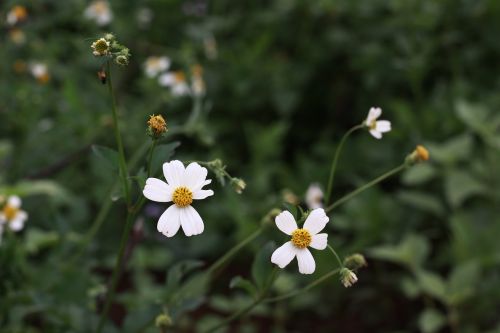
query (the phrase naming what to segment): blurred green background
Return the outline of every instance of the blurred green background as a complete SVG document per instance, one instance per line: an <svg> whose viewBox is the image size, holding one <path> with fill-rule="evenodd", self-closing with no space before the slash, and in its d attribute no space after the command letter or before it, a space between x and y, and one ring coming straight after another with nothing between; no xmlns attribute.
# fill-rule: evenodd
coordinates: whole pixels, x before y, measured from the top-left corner
<svg viewBox="0 0 500 333"><path fill-rule="evenodd" d="M201 236L165 238L156 232L156 222L163 206L147 205L136 224L127 268L111 313L106 332L159 332L152 322L166 305L175 323L173 332L199 332L251 301L244 291L228 288L233 276L248 277L257 251L271 239L280 245L283 236L273 226L239 254L206 289L186 278L188 270L209 265L257 228L262 217L273 207L281 207L284 192L302 199L309 184L319 182L325 188L332 156L342 134L365 118L370 106L380 106L393 128L380 142L361 130L348 140L341 157L333 195L334 200L398 164L420 143L428 147L432 159L364 193L333 211L328 226L330 241L342 256L358 251L367 257L368 267L358 272L359 283L346 290L335 277L290 301L259 307L249 316L234 323L225 332L500 332L500 171L500 42L500 2L495 0L369 0L181 1L177 0L111 1L112 22L102 26L83 15L90 2L77 0L3 1L0 5L3 31L0 52L0 195L19 193L30 216L24 231L0 246L0 332L91 332L95 326L104 290L115 258L124 221L123 202L114 202L108 217L77 261L67 265L68 258L77 252L101 205L111 199L109 190L118 173L93 154L91 145L115 147L107 89L96 77L102 61L92 56L91 42L110 31L133 52L129 67L113 68L127 157L148 141L145 131L148 115L162 113L172 132L166 142L180 141L174 157L183 161L222 159L231 174L245 179L248 188L240 195L214 181L215 196L196 205L206 224ZM144 63L149 56L169 56L172 69L188 72L194 64L201 64L207 93L201 99L175 95L144 74ZM336 266L329 253L316 251L317 270L314 276L299 276L294 262L279 276L274 293L296 289ZM18 4L26 9L25 16L9 24L8 13ZM193 105L202 99L201 114L191 121ZM45 64L47 71L42 77L33 72L36 64Z"/></svg>

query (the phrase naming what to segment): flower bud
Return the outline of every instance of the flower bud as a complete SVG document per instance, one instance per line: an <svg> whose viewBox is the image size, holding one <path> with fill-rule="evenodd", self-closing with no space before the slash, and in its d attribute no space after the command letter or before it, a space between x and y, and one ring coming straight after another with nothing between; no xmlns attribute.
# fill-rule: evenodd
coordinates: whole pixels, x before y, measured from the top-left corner
<svg viewBox="0 0 500 333"><path fill-rule="evenodd" d="M345 287L347 288L350 287L355 284L358 280L358 279L355 273L349 269L347 268L342 268L340 272L340 280L344 286Z"/></svg>
<svg viewBox="0 0 500 333"><path fill-rule="evenodd" d="M356 269L367 266L367 263L365 257L361 254L357 253L349 256L344 259L344 264L347 268L352 269Z"/></svg>
<svg viewBox="0 0 500 333"><path fill-rule="evenodd" d="M246 187L246 184L244 180L239 178L232 178L231 181L231 183L236 193L241 194Z"/></svg>
<svg viewBox="0 0 500 333"><path fill-rule="evenodd" d="M262 218L261 223L262 225L271 224L273 223L277 215L278 216L282 211L282 210L278 208L273 208Z"/></svg>
<svg viewBox="0 0 500 333"><path fill-rule="evenodd" d="M153 115L155 114L151 115L147 123L148 127L147 130L147 134L154 139L160 138L160 137L164 135L167 131L166 121L164 119L161 115Z"/></svg>
<svg viewBox="0 0 500 333"><path fill-rule="evenodd" d="M423 146L421 145L417 145L415 149L411 154L407 156L406 161L408 164L412 165L421 162L428 161L430 157L429 151Z"/></svg>
<svg viewBox="0 0 500 333"><path fill-rule="evenodd" d="M155 326L161 330L161 332L166 332L166 329L171 326L172 326L173 322L171 317L167 314L163 313L163 314L158 315L155 320Z"/></svg>
<svg viewBox="0 0 500 333"><path fill-rule="evenodd" d="M127 56L123 55L118 55L115 59L115 61L118 65L125 66L129 64L129 60Z"/></svg>

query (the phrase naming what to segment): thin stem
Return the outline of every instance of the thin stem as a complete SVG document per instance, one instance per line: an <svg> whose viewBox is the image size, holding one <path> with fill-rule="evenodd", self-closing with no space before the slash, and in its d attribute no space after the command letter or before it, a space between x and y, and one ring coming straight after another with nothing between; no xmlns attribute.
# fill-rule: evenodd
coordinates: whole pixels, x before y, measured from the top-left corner
<svg viewBox="0 0 500 333"><path fill-rule="evenodd" d="M128 171L126 163L125 154L119 126L117 111L116 100L112 84L111 69L110 60L107 63L107 82L108 88L111 98L112 104L112 111L115 135L118 148L119 158L120 175L122 180L122 184L124 191L127 204L130 204L130 190L128 182Z"/></svg>
<svg viewBox="0 0 500 333"><path fill-rule="evenodd" d="M343 263L337 253L330 244L326 245L328 246L329 250L333 253L337 260L339 264L339 267L342 268L344 267Z"/></svg>
<svg viewBox="0 0 500 333"><path fill-rule="evenodd" d="M262 225L255 231L246 238L240 242L236 245L223 256L220 258L210 266L207 270L208 274L209 274L213 275L221 266L238 252L249 243L252 241L262 233L263 229Z"/></svg>
<svg viewBox="0 0 500 333"><path fill-rule="evenodd" d="M394 175L407 168L409 166L404 162L403 164L387 172L355 190L342 197L333 203L325 209L326 212L330 212L336 207L347 201L358 194L364 191L382 181Z"/></svg>
<svg viewBox="0 0 500 333"><path fill-rule="evenodd" d="M325 204L328 205L330 200L333 186L335 173L339 156L342 149L346 140L350 135L351 134L357 130L363 127L362 123L353 127L348 131L345 133L340 142L335 152L334 158L333 158L331 167L330 172L325 199Z"/></svg>
<svg viewBox="0 0 500 333"><path fill-rule="evenodd" d="M301 289L293 291L284 295L279 296L271 298L267 298L262 301L265 303L271 303L280 301L291 298L306 292L307 291L313 288L336 274L340 271L340 267L326 274L315 280Z"/></svg>

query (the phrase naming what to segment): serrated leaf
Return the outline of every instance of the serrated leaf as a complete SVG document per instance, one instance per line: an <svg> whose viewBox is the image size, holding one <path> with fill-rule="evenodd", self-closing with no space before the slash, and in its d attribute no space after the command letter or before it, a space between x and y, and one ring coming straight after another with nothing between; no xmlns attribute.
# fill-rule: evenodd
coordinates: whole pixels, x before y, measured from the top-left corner
<svg viewBox="0 0 500 333"><path fill-rule="evenodd" d="M258 291L257 290L256 286L250 281L241 277L242 276L236 276L231 279L229 286L231 289L235 288L239 288L244 290L250 295L255 297L256 296Z"/></svg>
<svg viewBox="0 0 500 333"><path fill-rule="evenodd" d="M271 260L271 255L275 248L274 242L270 242L260 249L255 257L254 261L252 265L252 277L257 288L261 290L265 287L268 280L271 274L273 267Z"/></svg>

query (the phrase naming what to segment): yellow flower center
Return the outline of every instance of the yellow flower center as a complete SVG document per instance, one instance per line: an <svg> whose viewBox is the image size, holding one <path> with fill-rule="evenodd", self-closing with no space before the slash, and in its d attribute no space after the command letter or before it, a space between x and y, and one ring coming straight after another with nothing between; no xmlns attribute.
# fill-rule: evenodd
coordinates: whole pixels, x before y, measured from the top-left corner
<svg viewBox="0 0 500 333"><path fill-rule="evenodd" d="M8 205L6 205L3 209L3 213L8 221L14 219L17 214L19 210L18 208Z"/></svg>
<svg viewBox="0 0 500 333"><path fill-rule="evenodd" d="M180 71L176 71L175 73L174 71L174 78L177 83L182 83L186 81L186 77L184 73L185 72Z"/></svg>
<svg viewBox="0 0 500 333"><path fill-rule="evenodd" d="M106 39L102 38L99 39L92 44L92 48L100 55L106 55L109 51L110 44Z"/></svg>
<svg viewBox="0 0 500 333"><path fill-rule="evenodd" d="M369 127L370 130L372 130L376 129L376 123L377 123L376 119L375 119L371 121L368 127Z"/></svg>
<svg viewBox="0 0 500 333"><path fill-rule="evenodd" d="M297 229L292 233L292 237L291 241L295 247L302 249L305 248L309 246L312 240L312 237L308 230L302 229Z"/></svg>
<svg viewBox="0 0 500 333"><path fill-rule="evenodd" d="M162 116L160 115L151 115L150 118L147 123L148 125L155 134L160 134L166 132L166 122Z"/></svg>
<svg viewBox="0 0 500 333"><path fill-rule="evenodd" d="M20 20L22 20L26 18L27 16L27 11L25 7L17 5L12 10L12 11L17 19Z"/></svg>
<svg viewBox="0 0 500 333"><path fill-rule="evenodd" d="M191 190L186 187L182 186L176 188L173 193L173 202L179 207L185 207L191 204L193 200L193 194Z"/></svg>

